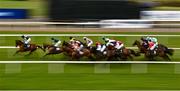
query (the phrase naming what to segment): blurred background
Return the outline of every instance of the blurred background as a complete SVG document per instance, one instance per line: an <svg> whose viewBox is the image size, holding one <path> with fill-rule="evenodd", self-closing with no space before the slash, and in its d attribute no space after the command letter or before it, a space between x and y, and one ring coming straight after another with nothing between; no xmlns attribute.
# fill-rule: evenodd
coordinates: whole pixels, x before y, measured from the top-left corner
<svg viewBox="0 0 180 91"><path fill-rule="evenodd" d="M45 21L60 22L89 21L97 21L103 23L103 24L108 22L115 23L120 23L120 25L122 25L122 21L118 21L116 20L128 19L162 19L166 20L166 19L170 20L174 19L175 20L180 19L180 0L0 0L0 20L3 21ZM115 22L111 20L115 20L117 21ZM150 23L148 22L142 22L145 23ZM130 21L130 22L134 23L135 22Z"/></svg>

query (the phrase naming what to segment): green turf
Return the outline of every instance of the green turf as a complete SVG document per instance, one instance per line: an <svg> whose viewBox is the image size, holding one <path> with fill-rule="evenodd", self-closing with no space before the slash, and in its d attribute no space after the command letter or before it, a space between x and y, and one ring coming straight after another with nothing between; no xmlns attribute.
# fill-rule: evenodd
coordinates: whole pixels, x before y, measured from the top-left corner
<svg viewBox="0 0 180 91"><path fill-rule="evenodd" d="M35 53L30 56L23 56L28 53L21 53L15 56L13 56L13 52L14 54L17 49L1 49L1 58L0 60L69 60L69 58L64 56L63 54L57 55L47 56L46 58L42 58L42 57L45 53L41 50L37 50ZM178 48L180 47L180 41L176 41L180 39L180 37L157 37L159 41L159 43L163 44L169 47L173 47ZM127 47L132 47L133 42L136 40L140 40L140 37L129 36L125 37L121 36L115 36L117 37L111 36L113 37L108 37L110 38L123 41ZM20 35L19 37L6 36L6 37L1 36L0 38L2 41L0 42L0 46L15 46L15 40L20 39L21 41L21 39ZM32 43L34 43L42 46L43 43L51 43L51 36L45 37L47 36L40 36L42 37L35 36L33 37L32 38ZM174 61L179 61L180 58L179 57L180 50L175 50L175 55L170 58ZM102 36L92 36L88 38L91 38L94 42L97 41L104 43L102 40ZM59 39L63 41L63 40L68 41L69 39L69 37L65 37L55 36L55 38ZM118 33L121 34L155 34L153 33ZM139 57L137 57L133 60L145 60L143 56ZM83 41L82 37L78 37L78 35L76 38L82 41ZM169 34L167 33L155 33L158 34ZM171 34L180 34L180 33L168 33ZM88 60L83 58L82 58L81 60ZM5 32L1 32L2 35ZM9 32L7 33L11 33L13 32ZM72 33L70 34L74 34L76 33ZM163 59L159 59L157 60L161 60ZM50 33L49 31L48 33ZM78 32L77 34L79 34Z"/></svg>
<svg viewBox="0 0 180 91"><path fill-rule="evenodd" d="M29 10L29 14L33 16L46 16L47 12L47 6L45 6L45 4L44 0L35 0L21 1L4 1L0 0L0 5L1 3L0 8L16 8L20 9L18 8L23 9L28 9Z"/></svg>
<svg viewBox="0 0 180 91"><path fill-rule="evenodd" d="M145 68L138 68L142 66L132 66L135 64L110 64L110 69L109 73L96 73L95 69L98 64L60 64L65 66L63 68L63 73L49 73L48 70L49 64L21 64L21 69L20 73L7 73L8 68L7 68L9 64L0 64L0 90L34 90L32 89L41 90L47 89L53 90L51 89L58 90L58 89L65 90L88 90L86 89L93 90L120 90L124 89L129 90L152 90L150 89L157 90L179 90L180 78L180 74L174 72L179 72L178 68L175 67L178 65L170 64L144 64L147 71L147 73L135 73L131 70L134 70L134 67L140 69L140 70ZM30 56L23 56L28 53L20 53L19 55L13 56L13 53L18 49L0 49L0 60L18 60L16 61L24 60L22 61L34 60L38 61L39 60L68 60L70 59L62 54L58 55L47 56L46 58L41 58L45 53L39 49L35 53ZM180 45L179 41L180 37L157 37L160 43L164 44L170 47L179 47ZM14 42L16 39L20 39L20 37L0 37L0 46L15 46ZM139 39L139 37L110 37L112 38L121 40L125 42L126 46L130 46L135 39ZM41 45L45 42L50 43L50 37L32 37L32 42ZM174 56L170 57L174 61L180 61L179 53L180 55L180 50L175 50ZM180 33L119 33L122 34L176 34L180 34ZM21 33L32 34L32 32L28 32L29 33L23 32L0 32L1 34L10 33L8 34ZM89 37L96 41L98 40L102 42L101 37ZM101 69L106 69L107 64L99 64ZM141 61L145 60L143 56L135 58L135 60L141 60ZM68 40L68 37L59 37L55 37L64 40ZM16 70L16 65L14 68L10 68L10 70ZM77 38L82 40L82 37L77 37ZM42 33L40 32L33 32L33 33ZM51 33L49 32L43 32L44 33ZM88 59L84 58L83 61Z"/></svg>
<svg viewBox="0 0 180 91"><path fill-rule="evenodd" d="M1 76L0 83L0 89L11 89L15 90L24 89L51 89L75 90L79 90L81 89L88 90L92 89L97 90L118 90L123 89L142 90L149 89L157 90L180 89L179 85L180 83L180 75L178 74L174 74L174 65L170 65L168 64L164 65L160 64L148 64L148 72L146 73L132 73L131 70L131 64L111 64L110 67L110 73L94 73L94 65L96 64L65 64L64 69L64 73L48 73L48 64L22 64L21 67L21 73L6 73L5 70L5 65L1 63L0 68L0 78Z"/></svg>

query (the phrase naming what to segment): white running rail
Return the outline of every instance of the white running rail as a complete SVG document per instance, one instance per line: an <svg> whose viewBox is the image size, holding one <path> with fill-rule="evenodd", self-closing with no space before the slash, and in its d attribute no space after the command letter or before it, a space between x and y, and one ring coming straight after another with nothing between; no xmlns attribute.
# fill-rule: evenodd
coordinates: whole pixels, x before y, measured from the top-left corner
<svg viewBox="0 0 180 91"><path fill-rule="evenodd" d="M130 37L134 37L149 36L164 37L180 37L180 35L174 34L168 34L170 35L164 34L166 35L162 34L163 35L157 34L0 34L0 36L4 37L2 36L6 37L4 36L13 36L11 37L16 36L20 36L24 35L31 36L118 36L127 37L125 36Z"/></svg>
<svg viewBox="0 0 180 91"><path fill-rule="evenodd" d="M0 61L0 64L33 64L31 63L40 64L55 64L59 63L66 64L103 64L101 63L108 64L118 64L116 63L123 64L180 64L180 62L166 61Z"/></svg>

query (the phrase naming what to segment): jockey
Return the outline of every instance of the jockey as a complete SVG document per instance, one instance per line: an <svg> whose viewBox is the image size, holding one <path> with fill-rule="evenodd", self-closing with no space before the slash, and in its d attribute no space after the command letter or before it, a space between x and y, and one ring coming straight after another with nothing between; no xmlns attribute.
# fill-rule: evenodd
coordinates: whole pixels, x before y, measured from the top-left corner
<svg viewBox="0 0 180 91"><path fill-rule="evenodd" d="M79 52L81 54L82 54L84 53L80 50L82 50L84 46L83 46L82 42L78 41L80 40L75 40L74 43L73 48Z"/></svg>
<svg viewBox="0 0 180 91"><path fill-rule="evenodd" d="M57 39L53 38L50 39L54 42L53 43L54 47L58 48L61 43L61 41Z"/></svg>
<svg viewBox="0 0 180 91"><path fill-rule="evenodd" d="M96 45L97 49L95 50L102 52L103 54L107 54L104 52L106 48L106 46L101 44L100 42L96 42Z"/></svg>
<svg viewBox="0 0 180 91"><path fill-rule="evenodd" d="M57 39L53 38L50 39L53 41L53 46L54 46L56 50L60 50L59 46L61 43L61 41Z"/></svg>
<svg viewBox="0 0 180 91"><path fill-rule="evenodd" d="M153 42L155 44L149 49L152 50L153 50L158 47L158 43L157 38L153 37L147 37L146 40L147 38L148 42Z"/></svg>
<svg viewBox="0 0 180 91"><path fill-rule="evenodd" d="M90 39L86 37L83 37L83 38L86 42L87 43L87 47L90 47L93 43L94 42Z"/></svg>
<svg viewBox="0 0 180 91"><path fill-rule="evenodd" d="M148 40L146 38L142 37L141 38L142 43L143 41L142 45L146 48L150 47L148 45Z"/></svg>
<svg viewBox="0 0 180 91"><path fill-rule="evenodd" d="M74 45L74 42L75 44L76 39L72 37L68 37L70 38L70 44Z"/></svg>
<svg viewBox="0 0 180 91"><path fill-rule="evenodd" d="M124 45L123 42L109 39L110 38L103 38L104 41L105 39L106 45L106 46L110 46L109 45L113 46L117 49L120 50L118 49L123 49L121 48L125 46Z"/></svg>
<svg viewBox="0 0 180 91"><path fill-rule="evenodd" d="M124 46L123 42L119 41L116 41L115 48L118 49L118 50L123 48Z"/></svg>
<svg viewBox="0 0 180 91"><path fill-rule="evenodd" d="M23 39L24 47L27 48L30 46L31 38L28 36L23 35L21 36Z"/></svg>
<svg viewBox="0 0 180 91"><path fill-rule="evenodd" d="M112 45L110 46L115 46L116 42L116 40L112 40L108 38L104 38L102 39L106 42L106 46Z"/></svg>

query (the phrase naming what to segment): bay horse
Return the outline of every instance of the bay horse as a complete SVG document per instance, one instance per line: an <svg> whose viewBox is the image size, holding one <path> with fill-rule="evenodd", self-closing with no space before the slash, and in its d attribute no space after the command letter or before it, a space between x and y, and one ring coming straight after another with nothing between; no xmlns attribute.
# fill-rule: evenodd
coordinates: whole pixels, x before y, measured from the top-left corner
<svg viewBox="0 0 180 91"><path fill-rule="evenodd" d="M133 56L140 56L140 53L138 51L137 54L134 50L125 48L126 47L122 47L122 49L116 50L116 55L122 60L127 60L129 58L131 60L133 60Z"/></svg>
<svg viewBox="0 0 180 91"><path fill-rule="evenodd" d="M90 50L87 48L85 47L81 49L83 50L80 50L84 53L82 54L81 54L76 50L73 49L73 45L70 44L70 43L63 41L62 47L63 51L67 53L71 58L72 59L74 59L78 60L82 57L87 57L92 60L93 59L93 55L92 55Z"/></svg>
<svg viewBox="0 0 180 91"><path fill-rule="evenodd" d="M132 49L128 49L124 47L123 46L122 51L116 49L114 46L111 45L107 46L105 50L106 52L106 54L100 53L103 55L99 57L104 57L105 58L109 61L113 60L117 61L118 60L127 60L129 57L132 61L133 60L133 56L131 55L137 56L141 56L133 50Z"/></svg>
<svg viewBox="0 0 180 91"><path fill-rule="evenodd" d="M47 49L48 51L49 52L45 54L44 57L48 55L57 54L59 54L63 52L63 50L60 46L58 50L57 49L57 48L50 44L48 44L44 43L43 46L44 50L46 50Z"/></svg>
<svg viewBox="0 0 180 91"><path fill-rule="evenodd" d="M80 54L76 51L74 50L72 45L69 43L65 41L63 41L62 45L62 49L65 55L69 56L70 58L71 56L71 60L79 60L80 58Z"/></svg>
<svg viewBox="0 0 180 91"><path fill-rule="evenodd" d="M24 47L25 44L20 40L15 40L16 46L17 47L19 47L19 50L16 51L14 55L15 55L20 52L28 52L29 50L29 54L26 55L31 55L33 52L39 48L44 51L45 51L41 46L34 44L29 44L31 45L27 48Z"/></svg>
<svg viewBox="0 0 180 91"><path fill-rule="evenodd" d="M93 47L89 48L91 53L93 56L94 58L95 56L95 60L99 61L106 58L106 55L105 55L101 52L97 50L96 51L97 47L95 46L91 46Z"/></svg>
<svg viewBox="0 0 180 91"><path fill-rule="evenodd" d="M158 47L156 51L156 54L155 54L151 51L147 49L147 47L142 44L141 43L140 41L136 40L135 41L133 44L133 46L137 45L138 49L139 49L140 53L144 53L146 58L147 58L152 61L153 59L154 61L154 57L157 56L158 56L164 59L165 60L171 61L169 60L171 60L167 54L170 54L168 55L172 56L174 51L173 49L169 49L165 46L161 44L158 44Z"/></svg>

